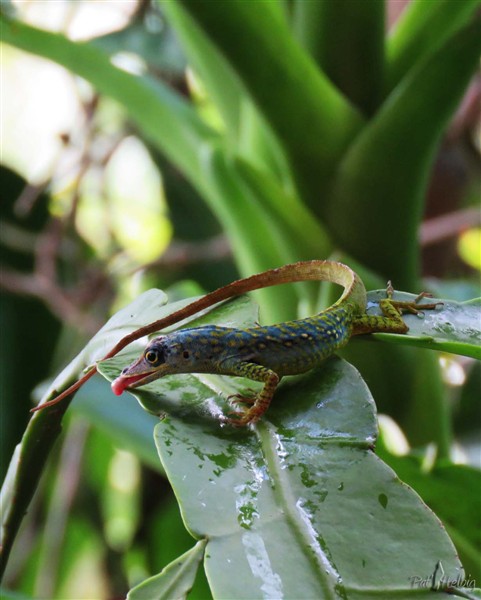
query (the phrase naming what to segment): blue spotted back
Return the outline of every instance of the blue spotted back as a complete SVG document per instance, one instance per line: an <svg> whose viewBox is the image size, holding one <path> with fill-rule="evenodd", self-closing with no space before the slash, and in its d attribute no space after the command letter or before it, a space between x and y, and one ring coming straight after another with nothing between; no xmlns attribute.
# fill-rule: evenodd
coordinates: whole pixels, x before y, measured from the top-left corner
<svg viewBox="0 0 481 600"><path fill-rule="evenodd" d="M246 329L225 328L211 325L202 327L180 330L161 337L167 361L177 365L177 372L225 372L221 364L234 359L239 362L248 362L264 366L281 376L308 371L348 342L352 329L352 312L349 305L331 307L319 315L299 320L295 320L275 325L254 327Z"/></svg>

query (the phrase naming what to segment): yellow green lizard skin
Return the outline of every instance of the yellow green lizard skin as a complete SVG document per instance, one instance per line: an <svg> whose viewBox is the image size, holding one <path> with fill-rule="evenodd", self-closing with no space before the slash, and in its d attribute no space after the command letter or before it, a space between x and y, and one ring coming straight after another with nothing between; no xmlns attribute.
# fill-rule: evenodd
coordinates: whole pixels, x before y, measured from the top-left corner
<svg viewBox="0 0 481 600"><path fill-rule="evenodd" d="M259 326L245 329L227 328L212 325L183 329L157 337L149 343L140 357L123 371L112 383L112 391L119 396L126 389L136 388L164 376L182 373L207 373L244 377L264 383L262 390L251 397L236 396L237 400L244 408L225 420L240 427L255 422L267 411L281 376L303 373L311 369L346 344L352 336L375 332L406 333L408 328L401 316L404 311L419 313L417 301L427 294L421 294L414 303L391 300L392 290L389 284L386 298L379 303L384 316L367 316L366 311L366 290L359 276L347 266L338 262L314 260L288 265L237 281L211 293L176 313L178 321L191 313L194 305L197 312L222 300L250 291L278 284L306 281L327 281L344 286L344 292L337 302L327 309L314 316L270 326ZM423 304L422 309L434 309L437 304Z"/></svg>

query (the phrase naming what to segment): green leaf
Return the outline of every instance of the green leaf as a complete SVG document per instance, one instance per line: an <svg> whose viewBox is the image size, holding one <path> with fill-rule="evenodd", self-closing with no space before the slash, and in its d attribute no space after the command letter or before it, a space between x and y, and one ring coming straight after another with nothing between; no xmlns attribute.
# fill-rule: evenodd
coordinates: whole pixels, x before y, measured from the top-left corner
<svg viewBox="0 0 481 600"><path fill-rule="evenodd" d="M236 140L239 130L240 107L243 90L238 79L226 61L179 3L173 3L158 2L168 19L174 28L193 68L198 73L222 116L226 125L229 137Z"/></svg>
<svg viewBox="0 0 481 600"><path fill-rule="evenodd" d="M253 385L245 380L205 375L186 375L162 379L136 390L134 394L145 408L157 413L165 411L182 418L169 417L156 426L156 440L164 467L176 492L187 527L195 537L207 537L206 569L214 597L238 597L243 590L251 598L266 593L317 597L322 589L325 598L343 591L355 599L358 587L369 588L369 593L390 594L383 582L390 581L401 595L410 593L409 577L429 578L438 560L455 575L459 567L450 544L436 520L419 501L370 451L376 436L372 399L354 369L338 359L330 359L319 369L303 377L289 378L278 392L267 417L255 429L255 434L219 425L218 418L229 410L225 397ZM431 312L429 327L435 330L436 318L444 322L443 309L456 316L458 324L464 306L453 303ZM112 379L135 355L103 362L99 368ZM426 325L425 319L413 316L411 330L415 342ZM410 552L399 561L399 552L388 554L394 541L409 544ZM371 558L373 546L383 555L383 575L379 575L378 561ZM285 547L290 551L290 563L297 565L294 572L285 563ZM372 514L374 521L359 522L360 515ZM385 291L370 294L370 301L385 296ZM223 319L221 307L208 319ZM413 299L413 295L395 294L398 299ZM367 555L365 539L371 540Z"/></svg>
<svg viewBox="0 0 481 600"><path fill-rule="evenodd" d="M420 310L422 310L422 302L441 303L435 310L429 310L417 315L404 315L404 319L409 328L408 335L386 334L373 334L377 338L399 344L427 348L467 356L481 360L481 298L462 303L449 300L434 298L430 298L419 303ZM368 293L368 314L381 314L378 308L379 299L385 298L386 292L381 289ZM413 302L417 296L402 292L396 292L393 297L397 300L401 300Z"/></svg>
<svg viewBox="0 0 481 600"><path fill-rule="evenodd" d="M286 23L272 3L265 2L257 3L254 12L250 3L239 0L231 0L227 11L223 3L193 0L182 0L181 3L227 59L238 76L252 99L277 136L289 160L299 188L316 205L324 185L335 164L363 123L361 116L343 97L310 57L296 42Z"/></svg>
<svg viewBox="0 0 481 600"><path fill-rule="evenodd" d="M277 234L283 238L278 242L285 254L286 263L298 260L308 260L315 256L328 256L331 250L331 246L328 234L318 222L315 217L294 194L289 194L282 188L274 177L253 167L247 160L237 159L234 166L238 172L244 184L257 198L267 214L267 219L276 221Z"/></svg>
<svg viewBox="0 0 481 600"><path fill-rule="evenodd" d="M297 0L294 5L294 26L301 41L315 59L323 71L345 96L366 115L372 115L380 104L384 91L384 48L385 24L384 3L380 0L365 0L361 2L353 2L349 0L312 0L308 2Z"/></svg>
<svg viewBox="0 0 481 600"><path fill-rule="evenodd" d="M280 388L266 418L252 430L239 430L219 424L219 417L229 411L226 396L252 387L252 383L241 379L206 375L184 375L160 379L136 390L134 394L144 407L157 414L166 410L171 414L156 426L156 440L163 465L178 498L186 525L194 537L208 539L205 567L214 597L260 597L264 595L300 597L357 597L361 587L368 595L388 596L395 590L400 596L417 595L411 588L410 577L429 578L439 560L454 578L460 568L453 547L435 518L419 500L371 451L376 435L374 407L369 393L356 371L343 361L333 358L303 377L288 378ZM100 370L111 379L136 355L131 354L101 363ZM221 307L208 315L208 319L225 323ZM286 546L289 550L289 560L286 564ZM381 555L384 569L378 568ZM409 545L409 553L401 550Z"/></svg>
<svg viewBox="0 0 481 600"><path fill-rule="evenodd" d="M254 103L244 94L242 99L241 112L242 117L239 141L236 150L236 156L243 158L264 172L271 174L285 188L290 190L294 189L292 174L285 155L274 133Z"/></svg>
<svg viewBox="0 0 481 600"><path fill-rule="evenodd" d="M127 600L180 600L186 598L188 593L193 586L199 565L203 557L206 544L206 540L201 540L195 546L164 568L161 573L146 580L129 591L127 595Z"/></svg>
<svg viewBox="0 0 481 600"><path fill-rule="evenodd" d="M422 214L423 196L434 154L444 127L448 121L478 64L481 50L481 19L478 19L452 37L425 61L415 66L388 97L376 116L354 141L339 166L332 192L320 209L333 235L345 250L369 267L396 281L397 285L408 287L415 285L418 269L418 251L417 230ZM371 243L366 243L367 228ZM388 231L390 243L384 243Z"/></svg>
<svg viewBox="0 0 481 600"><path fill-rule="evenodd" d="M284 264L285 253L277 224L271 220L260 199L262 191L258 191L246 184L237 169L237 163L228 158L221 147L205 149L203 155L204 182L211 196L216 198L216 212L223 223L230 242L235 252L241 272L246 275L277 267ZM288 286L283 294L283 302L279 302L277 290L266 288L256 293L268 322L283 321L297 314L297 293ZM273 239L278 240L277 244L273 243Z"/></svg>
<svg viewBox="0 0 481 600"><path fill-rule="evenodd" d="M453 547L436 518L372 451L376 435L374 407L370 394L355 370L342 360L334 358L325 362L322 367L301 378L292 379L282 386L267 417L252 430L239 431L214 421L191 422L168 417L156 427L156 441L163 464L178 498L186 525L194 536L208 539L205 567L214 597L358 597L418 596L411 588L409 577L429 577L440 559L446 571L454 575L460 567ZM195 402L216 403L212 388L198 381ZM190 387L175 390L178 400L195 391ZM166 394L166 381L157 381L155 394ZM425 590L418 590L424 598Z"/></svg>
<svg viewBox="0 0 481 600"><path fill-rule="evenodd" d="M476 8L480 6L479 0L465 0L461 2L457 0L439 0L427 3L423 0L411 0L402 14L389 37L387 49L388 61L388 91L392 90L406 74L414 66L434 52L452 35L470 19Z"/></svg>
<svg viewBox="0 0 481 600"><path fill-rule="evenodd" d="M431 469L427 469L423 464L423 458L415 455L401 456L396 456L388 452L381 443L380 455L396 472L400 478L418 492L425 502L441 519L457 548L463 562L466 576L477 581L481 579L481 571L479 560L481 549L481 529L473 524L473 517L479 513L479 499L481 495L481 471L465 465L445 464L437 464ZM462 493L462 501L459 500Z"/></svg>

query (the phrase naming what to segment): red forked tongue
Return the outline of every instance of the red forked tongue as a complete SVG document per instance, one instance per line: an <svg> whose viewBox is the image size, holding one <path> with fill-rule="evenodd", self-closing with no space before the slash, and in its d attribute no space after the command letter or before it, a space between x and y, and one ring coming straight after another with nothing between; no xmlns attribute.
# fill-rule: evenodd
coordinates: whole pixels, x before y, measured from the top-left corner
<svg viewBox="0 0 481 600"><path fill-rule="evenodd" d="M111 388L114 394L118 396L122 394L124 390L137 381L141 380L146 376L144 373L140 375L127 376L121 375L114 380L111 384Z"/></svg>

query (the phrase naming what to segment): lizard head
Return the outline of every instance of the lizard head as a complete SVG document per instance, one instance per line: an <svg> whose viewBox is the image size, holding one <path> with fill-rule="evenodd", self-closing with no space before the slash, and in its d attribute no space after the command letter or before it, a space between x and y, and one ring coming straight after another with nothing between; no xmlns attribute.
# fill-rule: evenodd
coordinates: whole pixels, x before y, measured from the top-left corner
<svg viewBox="0 0 481 600"><path fill-rule="evenodd" d="M111 387L114 394L121 395L125 389L138 387L157 379L172 372L168 362L169 351L168 346L165 342L165 336L161 336L149 343L139 358L130 365L122 370L121 374L112 382Z"/></svg>
<svg viewBox="0 0 481 600"><path fill-rule="evenodd" d="M123 370L119 376L111 383L112 391L117 395L121 395L125 389L137 388L164 376L172 374L184 373L217 372L216 353L223 348L222 344L213 345L213 339L217 340L225 330L215 326L204 326L174 331L156 338L151 341L137 360Z"/></svg>

